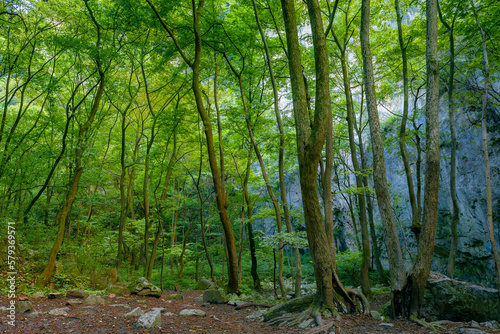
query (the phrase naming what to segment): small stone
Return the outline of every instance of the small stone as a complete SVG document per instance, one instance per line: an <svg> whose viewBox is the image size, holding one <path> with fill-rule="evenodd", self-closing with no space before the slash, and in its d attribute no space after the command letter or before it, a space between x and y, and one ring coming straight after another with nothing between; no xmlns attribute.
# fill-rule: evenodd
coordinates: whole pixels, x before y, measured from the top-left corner
<svg viewBox="0 0 500 334"><path fill-rule="evenodd" d="M10 311L7 307L1 306L0 309L0 313L9 313Z"/></svg>
<svg viewBox="0 0 500 334"><path fill-rule="evenodd" d="M47 295L48 299L58 299L63 298L66 296L62 293L50 293Z"/></svg>
<svg viewBox="0 0 500 334"><path fill-rule="evenodd" d="M98 304L105 304L105 300L102 297L95 294L90 294L85 300L85 304L93 305Z"/></svg>
<svg viewBox="0 0 500 334"><path fill-rule="evenodd" d="M377 320L382 320L382 318L380 314L381 313L377 313L379 312L373 310L373 311L370 312L371 317Z"/></svg>
<svg viewBox="0 0 500 334"><path fill-rule="evenodd" d="M167 300L172 300L177 299L175 300L180 300L184 299L183 295L181 294L170 294L172 295L168 295L164 298Z"/></svg>
<svg viewBox="0 0 500 334"><path fill-rule="evenodd" d="M197 309L184 309L179 312L179 316L202 316L202 317L206 316L206 313L204 311Z"/></svg>
<svg viewBox="0 0 500 334"><path fill-rule="evenodd" d="M32 304L28 301L20 301L15 304L15 309L17 314L27 313L35 311L34 310L34 308Z"/></svg>
<svg viewBox="0 0 500 334"><path fill-rule="evenodd" d="M195 297L194 300L194 302L203 302L203 297Z"/></svg>
<svg viewBox="0 0 500 334"><path fill-rule="evenodd" d="M379 326L388 327L394 327L394 324L390 323L380 323Z"/></svg>
<svg viewBox="0 0 500 334"><path fill-rule="evenodd" d="M210 303L208 302L204 302L202 305L202 307L206 307L210 306Z"/></svg>
<svg viewBox="0 0 500 334"><path fill-rule="evenodd" d="M66 305L74 306L77 305L83 304L83 301L80 299L68 299L66 303Z"/></svg>
<svg viewBox="0 0 500 334"><path fill-rule="evenodd" d="M36 292L30 297L35 298L43 298L44 296L43 292Z"/></svg>
<svg viewBox="0 0 500 334"><path fill-rule="evenodd" d="M167 316L172 316L175 314L171 312L166 312L162 315Z"/></svg>
<svg viewBox="0 0 500 334"><path fill-rule="evenodd" d="M52 310L48 312L48 314L56 316L65 316L69 313L66 312L70 309L66 307L64 308L57 308Z"/></svg>
<svg viewBox="0 0 500 334"><path fill-rule="evenodd" d="M140 303L146 303L146 301L144 300L138 300L135 302Z"/></svg>
<svg viewBox="0 0 500 334"><path fill-rule="evenodd" d="M115 294L111 294L108 296L110 299L113 299L117 296Z"/></svg>
<svg viewBox="0 0 500 334"><path fill-rule="evenodd" d="M158 309L154 311L148 312L141 315L137 322L136 321L135 327L148 329L151 328L156 328L161 326L161 313Z"/></svg>
<svg viewBox="0 0 500 334"><path fill-rule="evenodd" d="M298 328L302 329L306 329L307 328L311 325L314 320L315 319L309 319L304 321L298 325Z"/></svg>
<svg viewBox="0 0 500 334"><path fill-rule="evenodd" d="M136 308L129 312L123 315L123 317L127 317L140 316L144 314L144 312L140 307L136 307Z"/></svg>

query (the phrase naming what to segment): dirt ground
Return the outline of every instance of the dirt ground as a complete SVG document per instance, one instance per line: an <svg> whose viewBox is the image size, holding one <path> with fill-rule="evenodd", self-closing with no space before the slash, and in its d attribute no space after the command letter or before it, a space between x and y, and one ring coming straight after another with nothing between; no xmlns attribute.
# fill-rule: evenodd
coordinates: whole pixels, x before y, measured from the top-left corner
<svg viewBox="0 0 500 334"><path fill-rule="evenodd" d="M1 314L0 333L24 333L28 334L41 333L144 333L205 333L209 334L222 333L305 333L309 330L301 330L297 328L284 328L268 325L256 319L247 319L248 315L254 313L257 309L253 307L239 310L229 304L202 306L201 302L195 302L194 298L200 296L203 291L187 291L182 293L184 300L167 300L166 296L174 292L165 292L160 299L155 298L138 296L120 297L104 297L109 303L105 305L87 305L65 306L67 298L57 299L51 299L43 298L30 300L38 314L16 314L16 327L8 326L6 314ZM332 333L361 333L365 334L372 333L460 333L460 329L466 327L471 324L453 324L435 326L434 330L421 326L406 320L386 321L380 321L364 316L350 316L344 315L341 321L336 322ZM144 311L148 311L155 307L164 307L166 312L162 314L162 323L161 328L153 329L139 329L133 326L139 317L126 318L122 315L139 306ZM187 317L177 315L183 309L200 309L206 312L206 317L193 316ZM70 307L67 316L54 316L46 313L54 308ZM373 309L379 308L384 302L384 297L379 297L373 303ZM8 306L8 299L4 296L0 296L0 306ZM481 330L490 333L499 333L482 326ZM129 306L111 306L115 304L123 304Z"/></svg>

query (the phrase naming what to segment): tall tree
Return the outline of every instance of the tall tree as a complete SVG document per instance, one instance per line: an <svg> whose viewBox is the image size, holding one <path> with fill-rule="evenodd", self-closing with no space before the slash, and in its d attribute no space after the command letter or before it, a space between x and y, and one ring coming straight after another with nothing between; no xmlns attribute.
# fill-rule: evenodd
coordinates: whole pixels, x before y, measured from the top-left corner
<svg viewBox="0 0 500 334"><path fill-rule="evenodd" d="M403 290L406 283L406 277L400 244L397 231L392 212L390 196L386 175L386 171L384 151L380 127L375 88L372 58L369 35L370 23L370 0L363 0L361 14L361 28L360 33L366 101L368 111L373 157L373 171L374 185L379 209L385 234L390 269L391 283L391 303L393 316L403 316L404 296Z"/></svg>

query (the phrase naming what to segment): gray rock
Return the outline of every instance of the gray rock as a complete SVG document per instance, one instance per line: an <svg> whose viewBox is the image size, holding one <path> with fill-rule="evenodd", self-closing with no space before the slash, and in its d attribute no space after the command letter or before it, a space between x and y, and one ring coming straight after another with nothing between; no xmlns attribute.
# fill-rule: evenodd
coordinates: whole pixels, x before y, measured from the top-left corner
<svg viewBox="0 0 500 334"><path fill-rule="evenodd" d="M136 321L135 327L148 329L151 328L157 328L161 326L161 313L158 309L154 311L148 312L141 315L137 322Z"/></svg>
<svg viewBox="0 0 500 334"><path fill-rule="evenodd" d="M265 310L259 310L253 313L248 316L247 315L247 319L254 319L263 317L264 315Z"/></svg>
<svg viewBox="0 0 500 334"><path fill-rule="evenodd" d="M377 320L382 320L382 318L380 314L376 311L373 310L371 311L370 312L371 317Z"/></svg>
<svg viewBox="0 0 500 334"><path fill-rule="evenodd" d="M144 313L140 307L136 307L136 308L129 312L123 315L123 317L129 317L140 316L144 314Z"/></svg>
<svg viewBox="0 0 500 334"><path fill-rule="evenodd" d="M498 295L498 291L447 278L440 279L429 279L422 310L422 317L429 321L446 320L467 322L473 320L481 322L489 321L493 320L500 321L500 299Z"/></svg>
<svg viewBox="0 0 500 334"><path fill-rule="evenodd" d="M52 310L47 313L54 316L65 316L69 313L66 312L70 309L67 307L63 308L57 308Z"/></svg>
<svg viewBox="0 0 500 334"><path fill-rule="evenodd" d="M165 316L172 316L175 314L171 312L166 312L162 314Z"/></svg>
<svg viewBox="0 0 500 334"><path fill-rule="evenodd" d="M17 301L15 305L16 314L29 313L35 311L35 310L32 304L28 301Z"/></svg>
<svg viewBox="0 0 500 334"><path fill-rule="evenodd" d="M91 294L85 299L84 303L87 304L92 305L101 304L105 304L105 300L102 297L95 294Z"/></svg>
<svg viewBox="0 0 500 334"><path fill-rule="evenodd" d="M224 293L218 290L212 289L205 290L203 294L203 302L205 303L207 302L213 304L224 304L228 302L228 300Z"/></svg>
<svg viewBox="0 0 500 334"><path fill-rule="evenodd" d="M206 307L210 306L210 303L208 302L204 302L203 304L202 302L202 307Z"/></svg>
<svg viewBox="0 0 500 334"><path fill-rule="evenodd" d="M30 296L33 298L43 298L44 296L43 292L36 292L32 295Z"/></svg>
<svg viewBox="0 0 500 334"><path fill-rule="evenodd" d="M207 314L203 311L198 309L184 309L179 312L179 316L200 316L205 317L206 315Z"/></svg>
<svg viewBox="0 0 500 334"><path fill-rule="evenodd" d="M460 333L467 334L488 334L488 333L479 329L473 328L461 328L457 331Z"/></svg>
<svg viewBox="0 0 500 334"><path fill-rule="evenodd" d="M157 310L161 312L162 313L166 312L165 311L165 308L159 307L161 308L152 308L153 311L157 311Z"/></svg>
<svg viewBox="0 0 500 334"><path fill-rule="evenodd" d="M380 323L379 326L386 327L394 327L394 324L390 323Z"/></svg>
<svg viewBox="0 0 500 334"><path fill-rule="evenodd" d="M67 298L78 298L82 299L86 297L87 295L84 291L78 290L71 290L67 292L66 295Z"/></svg>
<svg viewBox="0 0 500 334"><path fill-rule="evenodd" d="M496 329L500 329L500 323L498 321L494 320L493 321L489 321L481 323L481 325L482 325L489 328Z"/></svg>
<svg viewBox="0 0 500 334"><path fill-rule="evenodd" d="M135 294L143 296L150 296L158 298L161 297L162 292L161 289L153 284L149 283L145 277L140 277L136 283L133 283L128 286L127 287L131 294Z"/></svg>
<svg viewBox="0 0 500 334"><path fill-rule="evenodd" d="M66 303L66 305L74 306L79 305L85 303L80 299L68 299Z"/></svg>
<svg viewBox="0 0 500 334"><path fill-rule="evenodd" d="M195 299L194 297L194 302L203 302L203 297L196 297Z"/></svg>
<svg viewBox="0 0 500 334"><path fill-rule="evenodd" d="M113 307L121 307L125 309L131 309L131 307L129 305L125 304L113 304L108 306Z"/></svg>
<svg viewBox="0 0 500 334"><path fill-rule="evenodd" d="M313 323L314 319L309 319L307 320L306 320L299 324L298 327L300 329L305 329L307 328Z"/></svg>
<svg viewBox="0 0 500 334"><path fill-rule="evenodd" d="M212 289L216 287L215 283L207 279L201 279L197 284L195 290L203 290Z"/></svg>

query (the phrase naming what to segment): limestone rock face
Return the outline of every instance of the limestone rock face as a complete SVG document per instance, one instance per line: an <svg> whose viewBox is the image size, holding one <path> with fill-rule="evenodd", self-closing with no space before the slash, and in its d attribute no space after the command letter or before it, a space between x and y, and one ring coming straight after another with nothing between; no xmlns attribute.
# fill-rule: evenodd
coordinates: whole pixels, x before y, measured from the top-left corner
<svg viewBox="0 0 500 334"><path fill-rule="evenodd" d="M128 286L127 287L131 294L137 294L143 296L150 296L158 298L161 297L162 292L160 288L156 286L151 283L149 283L145 277L140 277L136 283L133 283Z"/></svg>
<svg viewBox="0 0 500 334"><path fill-rule="evenodd" d="M148 312L144 314L140 317L135 325L136 327L149 329L150 328L156 328L161 326L161 311L159 310L153 310L155 311Z"/></svg>
<svg viewBox="0 0 500 334"><path fill-rule="evenodd" d="M493 320L500 321L500 299L497 290L486 288L460 281L454 280L447 278L442 278L438 279L430 279L423 304L422 316L429 321L444 320L459 321L466 322L474 320L478 322L492 321Z"/></svg>
<svg viewBox="0 0 500 334"><path fill-rule="evenodd" d="M203 294L203 302L205 303L220 304L224 304L228 302L228 300L224 293L218 290L212 289L208 289L210 290L206 290Z"/></svg>

